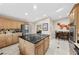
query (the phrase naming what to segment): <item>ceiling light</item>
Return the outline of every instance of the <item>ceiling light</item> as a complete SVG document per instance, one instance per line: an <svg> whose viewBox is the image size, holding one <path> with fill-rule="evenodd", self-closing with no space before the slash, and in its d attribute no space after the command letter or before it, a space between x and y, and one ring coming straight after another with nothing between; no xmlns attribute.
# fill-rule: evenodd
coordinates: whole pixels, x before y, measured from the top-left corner
<svg viewBox="0 0 79 59"><path fill-rule="evenodd" d="M59 12L63 10L65 8L61 8L57 10L55 11L58 12Z"/></svg>
<svg viewBox="0 0 79 59"><path fill-rule="evenodd" d="M25 13L25 15L28 15L28 13Z"/></svg>
<svg viewBox="0 0 79 59"><path fill-rule="evenodd" d="M33 9L36 10L37 9L37 5L33 5Z"/></svg>

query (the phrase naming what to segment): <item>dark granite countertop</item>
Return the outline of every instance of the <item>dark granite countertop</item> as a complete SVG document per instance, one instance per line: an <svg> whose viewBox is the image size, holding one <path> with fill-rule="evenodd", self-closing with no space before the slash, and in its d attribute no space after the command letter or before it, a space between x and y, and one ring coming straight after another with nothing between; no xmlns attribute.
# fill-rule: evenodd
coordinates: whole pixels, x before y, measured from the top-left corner
<svg viewBox="0 0 79 59"><path fill-rule="evenodd" d="M49 35L44 34L38 35L40 34L27 34L29 35L21 36L19 37L30 42L34 44L38 43L40 41L49 36Z"/></svg>

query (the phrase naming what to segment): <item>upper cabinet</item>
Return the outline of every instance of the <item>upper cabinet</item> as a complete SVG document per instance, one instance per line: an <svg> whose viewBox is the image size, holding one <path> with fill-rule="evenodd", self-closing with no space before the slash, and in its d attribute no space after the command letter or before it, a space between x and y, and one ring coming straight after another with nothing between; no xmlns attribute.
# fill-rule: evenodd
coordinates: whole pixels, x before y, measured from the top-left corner
<svg viewBox="0 0 79 59"><path fill-rule="evenodd" d="M74 21L77 17L78 10L78 6L79 4L75 4L71 11L69 15L69 17L72 21L74 18Z"/></svg>
<svg viewBox="0 0 79 59"><path fill-rule="evenodd" d="M79 22L79 14L78 16L79 12L79 4L75 4L71 11L69 15L70 23L75 22L75 26L76 24L78 28Z"/></svg>
<svg viewBox="0 0 79 59"><path fill-rule="evenodd" d="M21 24L25 24L25 22L17 20L18 19L10 18L3 16L1 17L0 15L0 29L20 29L21 28Z"/></svg>
<svg viewBox="0 0 79 59"><path fill-rule="evenodd" d="M79 36L78 37L79 33L79 3L77 4L75 4L71 11L69 15L70 24L73 23L75 24L76 29L76 33L75 36L76 34L76 39L79 40L78 38Z"/></svg>

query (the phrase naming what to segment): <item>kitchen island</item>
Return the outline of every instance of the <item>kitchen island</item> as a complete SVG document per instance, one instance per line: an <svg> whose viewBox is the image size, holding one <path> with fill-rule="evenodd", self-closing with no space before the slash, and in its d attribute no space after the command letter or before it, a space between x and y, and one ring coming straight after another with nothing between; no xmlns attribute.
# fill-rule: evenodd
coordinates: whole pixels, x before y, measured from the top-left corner
<svg viewBox="0 0 79 59"><path fill-rule="evenodd" d="M19 39L19 44L20 54L27 55L44 55L48 49L49 45L49 35L43 34L40 35L36 34L28 34L30 35L21 36Z"/></svg>

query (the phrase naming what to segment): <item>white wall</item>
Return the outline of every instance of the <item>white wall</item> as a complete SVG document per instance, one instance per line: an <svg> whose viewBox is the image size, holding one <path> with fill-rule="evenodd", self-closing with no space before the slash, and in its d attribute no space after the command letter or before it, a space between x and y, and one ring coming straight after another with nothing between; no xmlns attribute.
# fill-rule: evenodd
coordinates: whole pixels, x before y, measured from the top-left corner
<svg viewBox="0 0 79 59"><path fill-rule="evenodd" d="M42 34L50 34L50 18L45 18L47 19L43 19L35 23L35 33L37 30L37 25L42 25L44 23L48 23L48 31L43 31L42 29Z"/></svg>
<svg viewBox="0 0 79 59"><path fill-rule="evenodd" d="M54 32L53 29L53 23L52 19L48 18L44 18L46 19L43 19L35 23L35 33L37 30L36 31L37 27L36 29L37 25L41 25L40 24L42 25L44 23L48 23L48 31L42 31L42 34L46 34L50 35L50 38L51 40L54 33L52 32Z"/></svg>
<svg viewBox="0 0 79 59"><path fill-rule="evenodd" d="M50 27L51 37L54 38L55 38L55 34L54 30L55 32L54 26L54 22L51 18L50 23Z"/></svg>
<svg viewBox="0 0 79 59"><path fill-rule="evenodd" d="M30 30L30 34L34 34L35 32L35 24L31 22L32 23L29 23Z"/></svg>

